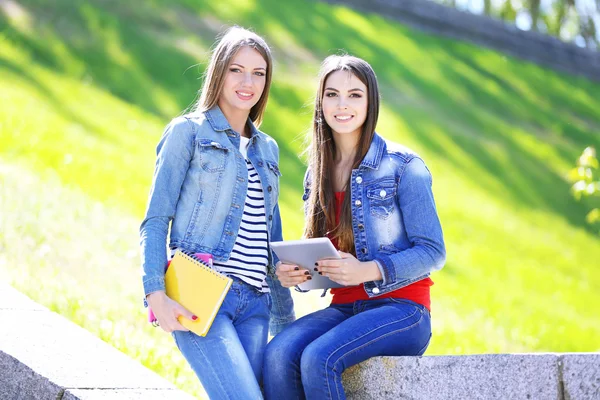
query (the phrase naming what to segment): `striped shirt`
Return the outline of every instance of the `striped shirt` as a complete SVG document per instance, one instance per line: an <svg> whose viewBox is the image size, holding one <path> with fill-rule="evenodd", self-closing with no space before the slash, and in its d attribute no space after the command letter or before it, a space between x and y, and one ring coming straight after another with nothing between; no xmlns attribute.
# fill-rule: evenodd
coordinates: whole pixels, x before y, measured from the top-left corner
<svg viewBox="0 0 600 400"><path fill-rule="evenodd" d="M268 248L268 238L263 188L258 173L252 164L247 158L247 147L250 139L241 136L240 151L246 160L248 175L248 186L242 218L237 238L228 261L224 262L213 262L214 267L220 272L226 275L235 277L257 288L263 292L269 292L269 288L266 282L267 266L269 257Z"/></svg>

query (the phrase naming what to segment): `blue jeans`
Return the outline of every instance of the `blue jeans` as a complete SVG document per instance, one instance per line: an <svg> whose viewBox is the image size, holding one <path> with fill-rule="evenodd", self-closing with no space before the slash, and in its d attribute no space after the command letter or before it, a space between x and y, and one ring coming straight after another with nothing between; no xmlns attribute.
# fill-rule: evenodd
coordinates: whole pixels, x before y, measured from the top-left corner
<svg viewBox="0 0 600 400"><path fill-rule="evenodd" d="M431 335L431 322L429 312L425 307L408 300L400 299L377 299L344 304L332 304L328 308L309 314L293 323L269 343L265 355L264 373L265 385L265 395L267 399L346 399L342 383L342 372L347 368L375 356L420 356L426 351Z"/></svg>
<svg viewBox="0 0 600 400"><path fill-rule="evenodd" d="M270 295L261 293L241 281L235 279L208 333L204 338L191 332L177 331L172 333L178 347L198 377L210 399L262 399L261 387L263 359L268 337L269 314L271 305Z"/></svg>

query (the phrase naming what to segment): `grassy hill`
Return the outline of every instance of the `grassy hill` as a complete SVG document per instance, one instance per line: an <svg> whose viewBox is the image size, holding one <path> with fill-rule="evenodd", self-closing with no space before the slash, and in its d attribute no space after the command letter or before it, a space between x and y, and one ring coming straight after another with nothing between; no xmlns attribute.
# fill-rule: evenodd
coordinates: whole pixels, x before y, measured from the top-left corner
<svg viewBox="0 0 600 400"><path fill-rule="evenodd" d="M378 131L389 139L406 144L421 154L433 173L436 199L447 243L448 265L434 276L433 299L434 336L428 354L543 351L600 351L600 318L593 305L600 303L600 239L584 225L585 208L570 197L566 174L585 145L600 147L600 84L564 75L476 46L420 33L384 18L318 2L294 0L283 3L273 0L220 1L186 0L133 2L15 0L0 3L0 249L0 277L35 299L61 313L193 393L203 393L168 336L144 324L138 263L137 228L142 217L154 162L154 149L164 126L192 102L201 83L199 78L216 34L235 22L267 37L276 58L274 82L263 130L275 137L280 145L283 176L281 202L286 238L299 238L302 226L301 207L304 137L309 126L318 65L326 55L343 50L368 60L376 70L382 87L383 105ZM295 297L301 315L327 303L311 295Z"/></svg>

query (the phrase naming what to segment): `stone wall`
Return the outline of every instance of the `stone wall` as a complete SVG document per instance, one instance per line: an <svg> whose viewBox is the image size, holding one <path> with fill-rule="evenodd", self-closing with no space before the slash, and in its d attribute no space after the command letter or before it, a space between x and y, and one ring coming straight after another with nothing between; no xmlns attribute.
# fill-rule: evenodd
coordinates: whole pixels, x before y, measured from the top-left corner
<svg viewBox="0 0 600 400"><path fill-rule="evenodd" d="M194 398L177 389L166 380L75 324L37 304L11 287L0 283L0 400L29 400L46 399L50 400L101 399L141 399L156 400L161 399L190 400Z"/></svg>
<svg viewBox="0 0 600 400"><path fill-rule="evenodd" d="M463 399L476 400L501 399L522 400L587 400L600 399L600 353L586 353L542 354L497 354L454 356L402 357L377 357L347 370L342 378L348 399L355 400L388 399L435 400Z"/></svg>
<svg viewBox="0 0 600 400"><path fill-rule="evenodd" d="M535 32L519 30L514 24L485 16L472 14L426 0L324 0L331 3L338 3L364 11L377 13L396 20L410 26L429 32L478 44L560 71L583 76L600 82L600 53L580 48L573 44L563 42L554 37Z"/></svg>
<svg viewBox="0 0 600 400"><path fill-rule="evenodd" d="M193 397L178 390L164 379L73 323L35 303L9 286L0 283L0 400L76 400L162 399L189 400ZM416 400L482 399L575 400L600 399L600 353L574 354L500 354L453 356L400 357L376 357L349 369L342 376L348 400L378 399L383 400L411 399Z"/></svg>

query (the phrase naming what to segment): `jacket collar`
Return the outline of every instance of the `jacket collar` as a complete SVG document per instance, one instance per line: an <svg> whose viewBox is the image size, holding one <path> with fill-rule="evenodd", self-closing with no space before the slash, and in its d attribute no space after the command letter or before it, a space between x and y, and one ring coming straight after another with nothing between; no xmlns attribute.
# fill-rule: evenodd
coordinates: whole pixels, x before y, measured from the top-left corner
<svg viewBox="0 0 600 400"><path fill-rule="evenodd" d="M228 131L235 132L231 127L225 116L218 105L215 105L214 107L204 112L205 115L213 130L218 131ZM247 124L250 128L251 134L251 139L254 139L254 137L261 137L258 130L249 118L248 119ZM235 136L239 136L238 132Z"/></svg>
<svg viewBox="0 0 600 400"><path fill-rule="evenodd" d="M367 153L360 164L359 168L366 167L374 169L378 169L382 158L386 148L386 144L383 138L375 132L371 143L369 149Z"/></svg>

